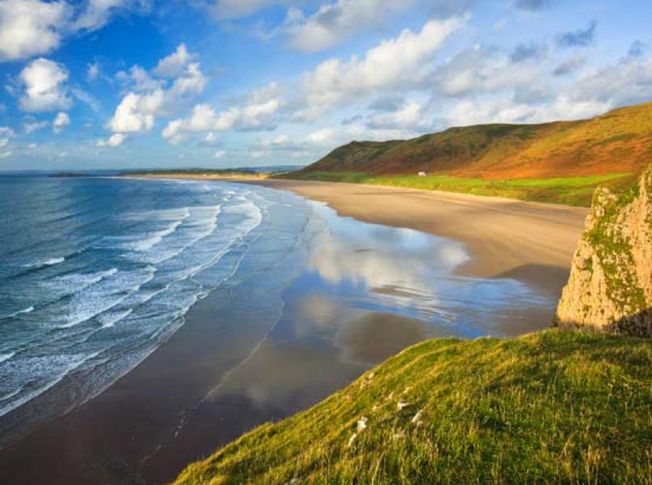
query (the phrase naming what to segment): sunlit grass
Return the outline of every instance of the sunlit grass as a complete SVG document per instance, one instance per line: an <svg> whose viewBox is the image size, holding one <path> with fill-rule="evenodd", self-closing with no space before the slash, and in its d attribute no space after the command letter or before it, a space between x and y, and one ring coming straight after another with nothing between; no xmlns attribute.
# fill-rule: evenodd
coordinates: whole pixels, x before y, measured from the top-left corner
<svg viewBox="0 0 652 485"><path fill-rule="evenodd" d="M179 483L482 483L649 483L652 457L652 344L646 340L551 330L515 339L433 340L411 347L311 409L276 424L259 427L204 461L188 467L179 478ZM365 430L358 424L365 417Z"/></svg>
<svg viewBox="0 0 652 485"><path fill-rule="evenodd" d="M525 200L581 206L590 206L593 190L600 185L615 186L628 183L633 179L633 175L622 173L594 176L504 180L489 180L441 175L419 176L415 175L375 176L357 172L309 172L300 174L300 179L324 181L356 183L404 187L427 190L436 190L465 193L487 196L500 196Z"/></svg>

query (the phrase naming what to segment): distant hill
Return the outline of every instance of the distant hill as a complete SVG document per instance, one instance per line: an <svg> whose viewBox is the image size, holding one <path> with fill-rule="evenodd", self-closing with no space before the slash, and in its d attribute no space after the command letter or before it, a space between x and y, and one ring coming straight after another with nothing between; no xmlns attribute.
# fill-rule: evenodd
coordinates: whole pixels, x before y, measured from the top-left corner
<svg viewBox="0 0 652 485"><path fill-rule="evenodd" d="M445 174L449 176L479 178L487 180L589 176L636 172L652 160L652 102L615 110L588 120L521 125L507 124L493 124L451 128L444 131L408 140L380 142L355 141L336 149L317 162L295 173L299 177L317 172L353 172L379 176L412 175L422 171L432 174Z"/></svg>

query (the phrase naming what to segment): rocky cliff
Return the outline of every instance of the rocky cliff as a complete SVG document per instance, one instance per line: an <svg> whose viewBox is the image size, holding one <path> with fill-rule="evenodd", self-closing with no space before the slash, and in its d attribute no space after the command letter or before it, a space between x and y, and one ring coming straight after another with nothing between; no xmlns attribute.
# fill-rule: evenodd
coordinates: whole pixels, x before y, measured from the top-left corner
<svg viewBox="0 0 652 485"><path fill-rule="evenodd" d="M638 184L618 193L602 187L596 191L590 213L587 218L585 230L579 242L573 260L569 282L563 290L556 314L556 324L587 327L633 335L652 336L652 165L641 175Z"/></svg>

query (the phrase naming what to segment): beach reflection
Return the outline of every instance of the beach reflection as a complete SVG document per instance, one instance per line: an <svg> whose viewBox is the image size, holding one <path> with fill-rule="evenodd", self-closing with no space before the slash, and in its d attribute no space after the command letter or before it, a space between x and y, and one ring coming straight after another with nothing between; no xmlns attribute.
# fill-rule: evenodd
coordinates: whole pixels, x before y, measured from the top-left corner
<svg viewBox="0 0 652 485"><path fill-rule="evenodd" d="M313 203L312 208L323 225L312 243L308 258L308 270L317 274L322 286L327 286L329 295L335 294L350 308L386 313L425 321L438 333L466 337L486 335L500 336L509 333L509 329L501 328L501 323L505 318L505 309L509 308L509 319L514 320L514 312L526 314L532 308L549 306L549 302L524 284L511 279L486 279L462 277L455 274L455 268L470 259L463 245L454 241L411 230L365 223L339 216L324 204ZM314 312L323 314L324 310L317 304ZM311 296L313 302L320 300Z"/></svg>
<svg viewBox="0 0 652 485"><path fill-rule="evenodd" d="M340 387L370 366L381 362L410 345L428 338L449 336L470 337L489 335L499 336L527 331L527 319L538 311L550 312L553 304L516 280L468 278L455 275L455 268L470 259L463 246L457 242L410 230L370 224L339 216L325 205L311 202L312 216L308 232L313 234L305 246L306 262L302 270L283 293L284 309L281 317L254 354L231 374L212 397L213 403L239 396L239 413L248 407L253 415L301 409L327 395L326 391ZM539 317L531 319L533 328L542 321Z"/></svg>

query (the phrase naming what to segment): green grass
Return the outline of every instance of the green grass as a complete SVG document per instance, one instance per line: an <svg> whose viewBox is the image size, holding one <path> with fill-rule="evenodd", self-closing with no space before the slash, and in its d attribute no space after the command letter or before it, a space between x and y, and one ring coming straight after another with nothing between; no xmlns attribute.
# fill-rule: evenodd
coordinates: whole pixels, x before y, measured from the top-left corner
<svg viewBox="0 0 652 485"><path fill-rule="evenodd" d="M258 483L271 484L300 483L651 483L652 464L652 344L647 340L553 329L515 339L430 340L407 349L312 408L278 423L262 425L203 461L190 466L178 477L178 483ZM365 430L356 431L358 421L366 418ZM398 402L408 403L399 411Z"/></svg>
<svg viewBox="0 0 652 485"><path fill-rule="evenodd" d="M508 197L523 200L588 207L591 203L593 192L597 186L602 185L613 187L630 184L635 175L623 173L595 176L584 176L536 179L488 180L477 178L467 178L444 175L430 175L423 177L414 175L376 176L358 172L308 172L299 174L286 174L284 178L298 178L305 180L356 183L404 187L427 190L436 190L465 193L476 195Z"/></svg>

